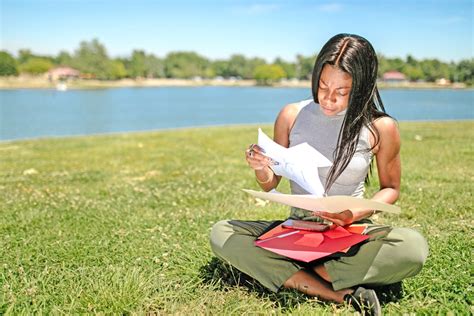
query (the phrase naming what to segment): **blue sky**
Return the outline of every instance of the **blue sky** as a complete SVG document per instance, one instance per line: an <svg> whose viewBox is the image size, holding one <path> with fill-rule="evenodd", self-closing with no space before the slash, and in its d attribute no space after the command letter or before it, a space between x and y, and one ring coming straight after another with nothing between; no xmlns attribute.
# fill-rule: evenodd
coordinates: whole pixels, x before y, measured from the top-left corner
<svg viewBox="0 0 474 316"><path fill-rule="evenodd" d="M133 49L141 49L163 58L169 51L195 51L211 59L226 58L235 53L241 53L249 57L259 56L271 61L278 56L290 61L298 54L309 55L316 53L331 36L343 32L359 34L369 39L377 51L389 57L406 57L409 53L416 58L437 58L444 61L455 61L473 57L473 0L462 0L430 1L426 0L398 1L387 0L319 1L251 1L209 0L193 1L109 0L1 0L1 48L15 54L19 48L30 48L34 53L56 55L61 49L71 53L78 47L80 41L96 38L105 45L111 57L128 56Z"/></svg>

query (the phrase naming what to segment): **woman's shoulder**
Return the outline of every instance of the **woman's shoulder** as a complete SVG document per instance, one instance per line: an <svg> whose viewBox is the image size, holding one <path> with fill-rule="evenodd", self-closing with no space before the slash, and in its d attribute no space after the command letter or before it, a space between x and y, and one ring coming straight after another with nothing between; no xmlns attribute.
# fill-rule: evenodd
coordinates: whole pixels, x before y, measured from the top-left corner
<svg viewBox="0 0 474 316"><path fill-rule="evenodd" d="M374 126L381 129L394 129L392 128L398 129L398 125L396 121L396 120L389 116L381 116L383 117L376 118L373 122Z"/></svg>
<svg viewBox="0 0 474 316"><path fill-rule="evenodd" d="M309 104L312 100L304 100L302 101L288 104L283 107L280 111L277 117L276 124L280 124L285 126L286 127L290 130L302 108Z"/></svg>
<svg viewBox="0 0 474 316"><path fill-rule="evenodd" d="M300 103L298 102L296 103L291 103L284 106L280 111L278 115L278 117L283 119L286 120L290 120L295 119L301 109Z"/></svg>
<svg viewBox="0 0 474 316"><path fill-rule="evenodd" d="M285 105L280 111L275 122L274 129L274 138L276 142L285 147L289 147L289 136L297 117L303 107L304 108L311 101L306 100L300 102L292 103Z"/></svg>
<svg viewBox="0 0 474 316"><path fill-rule="evenodd" d="M373 121L373 124L380 134L381 137L388 137L390 138L394 136L398 136L399 132L398 131L398 125L396 120L388 116L384 116L379 118L378 118Z"/></svg>
<svg viewBox="0 0 474 316"><path fill-rule="evenodd" d="M399 149L400 143L400 137L399 132L398 125L396 120L388 116L384 116L374 120L372 124L376 129L378 133L379 138L377 142L373 142L378 144L373 152L377 152L381 146L386 147L388 146L393 147L398 147Z"/></svg>

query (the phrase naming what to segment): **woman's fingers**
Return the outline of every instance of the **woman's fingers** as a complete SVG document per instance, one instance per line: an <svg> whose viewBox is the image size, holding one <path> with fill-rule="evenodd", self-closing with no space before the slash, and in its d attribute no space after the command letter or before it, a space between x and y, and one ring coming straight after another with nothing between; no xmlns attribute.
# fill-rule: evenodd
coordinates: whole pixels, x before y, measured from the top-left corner
<svg viewBox="0 0 474 316"><path fill-rule="evenodd" d="M322 218L330 221L339 226L344 226L340 224L344 223L343 222L342 219L338 216L333 216L335 215L330 213L324 212L316 212L320 214L314 214ZM331 214L330 216L326 215L324 214Z"/></svg>
<svg viewBox="0 0 474 316"><path fill-rule="evenodd" d="M254 151L255 152L262 154L265 154L265 150L259 146L255 144L252 144L250 149Z"/></svg>
<svg viewBox="0 0 474 316"><path fill-rule="evenodd" d="M251 160L260 162L268 164L269 162L269 158L255 151L251 151L247 150L246 153L247 160Z"/></svg>
<svg viewBox="0 0 474 316"><path fill-rule="evenodd" d="M262 169L270 164L270 162L269 158L264 155L264 150L256 144L253 144L249 146L249 148L245 151L246 153L246 159L250 167L256 170L258 170Z"/></svg>
<svg viewBox="0 0 474 316"><path fill-rule="evenodd" d="M249 147L246 151L246 155L252 157L258 154L262 156L263 156L264 152L258 145L253 144L249 146Z"/></svg>
<svg viewBox="0 0 474 316"><path fill-rule="evenodd" d="M313 212L314 214L315 215L327 220L328 220L339 226L344 226L349 224L353 222L353 214L350 210L347 210L337 213L326 212L322 211L317 211Z"/></svg>

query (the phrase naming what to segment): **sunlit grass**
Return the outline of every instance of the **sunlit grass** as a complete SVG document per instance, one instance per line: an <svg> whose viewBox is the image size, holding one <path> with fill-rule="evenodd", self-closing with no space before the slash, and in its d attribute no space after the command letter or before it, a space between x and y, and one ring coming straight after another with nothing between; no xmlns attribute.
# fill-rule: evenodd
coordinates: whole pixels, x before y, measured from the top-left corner
<svg viewBox="0 0 474 316"><path fill-rule="evenodd" d="M218 220L228 218L251 219L282 219L289 213L285 206L275 204L259 205L240 188L258 188L244 159L245 147L256 140L256 126L241 127L191 129L162 132L8 142L0 143L0 314L39 313L82 313L243 314L259 314L280 313L303 314L351 312L352 308L322 303L291 291L273 295L253 284L250 288L233 285L240 276L214 259L208 243L209 228ZM384 311L392 313L416 312L430 314L452 311L461 314L472 314L472 287L469 273L472 262L474 155L474 122L401 123L403 168L403 188L399 204L404 211L401 216L379 215L378 222L419 229L427 237L430 245L430 256L425 268L418 276L404 282L405 296L399 301L384 305ZM375 191L378 182L373 180L368 192ZM283 183L282 191L288 192L288 183ZM265 126L265 131L271 135L271 126Z"/></svg>

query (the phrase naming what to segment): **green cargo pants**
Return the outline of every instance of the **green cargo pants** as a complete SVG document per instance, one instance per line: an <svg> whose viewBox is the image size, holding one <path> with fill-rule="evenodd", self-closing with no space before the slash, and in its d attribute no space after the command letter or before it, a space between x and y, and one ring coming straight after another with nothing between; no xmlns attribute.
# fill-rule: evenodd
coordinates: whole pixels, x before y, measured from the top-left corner
<svg viewBox="0 0 474 316"><path fill-rule="evenodd" d="M333 290L338 290L364 284L376 286L395 283L419 273L426 260L428 253L428 244L422 235L414 230L406 228L392 228L388 226L369 224L367 232L370 237L367 241L357 247L355 254L326 260L324 265L332 281ZM279 255L261 248L254 245L255 239L272 225L279 224L275 221L252 221L224 220L215 224L212 229L210 239L212 249L217 256L258 281L272 291L277 292L288 278L304 267L302 263Z"/></svg>

